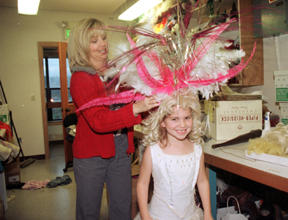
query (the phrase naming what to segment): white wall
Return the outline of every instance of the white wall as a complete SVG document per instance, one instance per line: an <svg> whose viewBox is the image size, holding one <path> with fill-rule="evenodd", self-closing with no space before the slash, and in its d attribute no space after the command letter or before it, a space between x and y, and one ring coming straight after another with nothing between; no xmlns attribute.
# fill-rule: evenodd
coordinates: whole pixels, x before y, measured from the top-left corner
<svg viewBox="0 0 288 220"><path fill-rule="evenodd" d="M9 107L13 114L13 120L16 126L18 136L22 138L22 146L25 156L34 155L45 154L43 129L40 90L40 77L38 59L38 54L37 41L63 41L64 37L63 30L60 26L61 22L64 21L75 23L79 20L86 17L96 17L108 24L116 24L108 16L92 14L74 13L54 11L39 11L38 16L33 16L17 15L17 8L12 8L0 7L0 76L8 101ZM124 36L119 37L117 33L108 34L111 42L111 49L126 37Z"/></svg>

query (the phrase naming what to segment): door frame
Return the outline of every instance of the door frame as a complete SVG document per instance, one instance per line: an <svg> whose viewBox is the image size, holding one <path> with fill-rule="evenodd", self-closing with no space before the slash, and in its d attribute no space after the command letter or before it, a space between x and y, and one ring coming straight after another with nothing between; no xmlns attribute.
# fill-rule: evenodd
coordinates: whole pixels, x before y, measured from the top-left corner
<svg viewBox="0 0 288 220"><path fill-rule="evenodd" d="M69 104L68 95L67 66L66 62L67 56L67 48L68 44L65 42L58 42L58 49L59 63L60 77L60 81L61 87L60 85L61 95L61 102L62 116L62 120L63 122L66 117L66 116L72 113L74 113L75 109L73 102ZM65 167L63 170L65 173L69 167L72 167L73 163L72 143L71 143L66 139L67 133L65 126L64 128L64 123L62 123L63 137L64 146L65 162Z"/></svg>
<svg viewBox="0 0 288 220"><path fill-rule="evenodd" d="M49 159L50 157L49 141L48 136L48 126L47 111L46 107L47 103L46 104L45 85L44 74L43 57L44 59L43 53L43 49L46 48L53 47L58 47L58 43L56 42L38 42L38 58L40 77L40 86L42 114L43 130L44 141L45 153L45 159Z"/></svg>
<svg viewBox="0 0 288 220"><path fill-rule="evenodd" d="M62 114L62 119L61 123L63 132L63 136L65 156L65 160L66 164L71 160L72 154L70 149L71 147L65 138L66 134L65 129L63 125L63 121L67 114L74 112L75 108L73 103L69 103L68 98L68 91L66 65L66 60L67 42L38 42L38 50L39 66L40 78L41 100L42 111L43 131L44 138L45 154L45 159L50 159L50 153L48 133L48 129L47 106L45 86L44 71L43 60L44 56L43 52L44 48L58 48L59 69L60 77L61 104Z"/></svg>

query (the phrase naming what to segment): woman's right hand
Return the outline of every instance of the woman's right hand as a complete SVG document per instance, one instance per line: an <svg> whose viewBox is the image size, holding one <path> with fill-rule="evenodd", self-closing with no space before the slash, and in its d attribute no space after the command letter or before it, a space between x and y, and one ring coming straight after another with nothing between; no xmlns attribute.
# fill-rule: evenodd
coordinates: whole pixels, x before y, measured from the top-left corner
<svg viewBox="0 0 288 220"><path fill-rule="evenodd" d="M136 117L139 113L145 112L155 107L159 106L160 102L158 101L157 100L155 96L150 96L152 97L146 97L142 100L136 101L133 105L133 112Z"/></svg>

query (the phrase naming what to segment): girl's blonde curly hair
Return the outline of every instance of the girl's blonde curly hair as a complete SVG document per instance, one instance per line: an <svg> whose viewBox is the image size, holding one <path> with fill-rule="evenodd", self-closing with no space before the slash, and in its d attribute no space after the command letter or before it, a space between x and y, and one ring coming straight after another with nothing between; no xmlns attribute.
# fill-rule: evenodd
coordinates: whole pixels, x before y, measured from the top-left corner
<svg viewBox="0 0 288 220"><path fill-rule="evenodd" d="M203 134L202 130L201 115L201 108L198 96L190 92L180 92L182 93L177 92L161 101L160 106L153 112L142 122L143 128L144 137L141 143L141 148L145 148L146 146L150 146L156 143L160 143L165 145L167 136L167 130L160 125L166 117L173 113L174 107L178 106L184 109L190 109L191 111L193 122L193 126L192 131L188 134L187 138L193 142L198 143L202 143L202 139L201 137ZM139 151L143 154L144 149Z"/></svg>

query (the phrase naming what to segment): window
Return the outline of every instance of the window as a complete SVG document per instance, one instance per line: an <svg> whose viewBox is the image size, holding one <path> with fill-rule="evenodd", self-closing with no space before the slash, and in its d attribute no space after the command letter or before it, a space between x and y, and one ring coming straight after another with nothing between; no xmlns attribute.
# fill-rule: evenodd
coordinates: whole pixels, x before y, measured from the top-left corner
<svg viewBox="0 0 288 220"><path fill-rule="evenodd" d="M43 64L44 70L45 89L46 93L47 113L48 122L62 120L61 97L60 71L59 69L58 48L44 48ZM67 58L66 60L67 72L67 84L69 88L70 83L71 73L69 69L68 60ZM68 87L68 98L69 102L73 102L70 94L70 90Z"/></svg>

